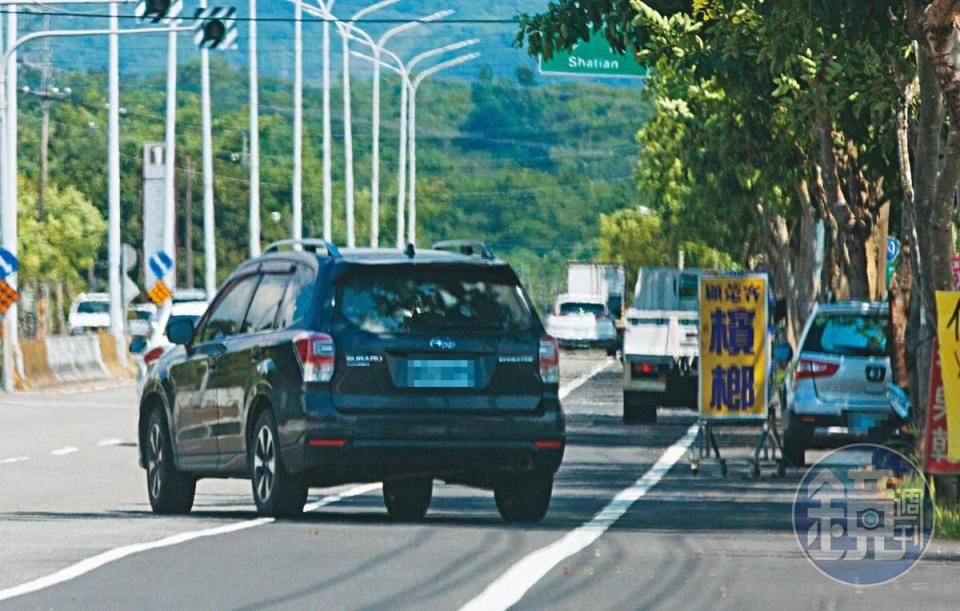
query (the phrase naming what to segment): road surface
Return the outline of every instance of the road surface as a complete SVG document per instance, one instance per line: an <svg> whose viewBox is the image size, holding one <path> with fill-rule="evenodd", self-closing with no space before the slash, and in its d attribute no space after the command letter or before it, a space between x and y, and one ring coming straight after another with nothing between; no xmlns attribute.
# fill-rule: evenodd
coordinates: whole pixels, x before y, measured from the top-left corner
<svg viewBox="0 0 960 611"><path fill-rule="evenodd" d="M926 558L904 577L887 585L859 589L833 582L805 560L791 529L791 503L801 472L793 471L779 479L769 465L760 480L749 479L747 458L756 430L736 427L718 431L731 471L725 479L710 463L692 476L685 452L691 438L692 413L661 410L659 425L625 427L621 422L620 365L595 352L564 354L562 380L570 441L548 516L540 526L509 526L499 519L491 492L436 483L430 512L420 524L388 521L378 486L344 486L310 492L311 511L300 521L257 520L246 481L201 480L192 515L162 518L151 514L135 450L136 400L132 388L63 395L37 394L0 396L0 608L175 608L488 609L505 608L634 609L655 607L753 609L860 608L955 608L960 597L960 545L934 541Z"/></svg>

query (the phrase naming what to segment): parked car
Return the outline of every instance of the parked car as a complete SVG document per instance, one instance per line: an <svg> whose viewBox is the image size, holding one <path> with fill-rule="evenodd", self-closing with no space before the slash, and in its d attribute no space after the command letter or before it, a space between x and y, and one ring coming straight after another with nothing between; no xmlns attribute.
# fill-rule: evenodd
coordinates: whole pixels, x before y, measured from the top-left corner
<svg viewBox="0 0 960 611"><path fill-rule="evenodd" d="M105 293L81 293L72 303L68 317L68 326L71 336L109 328L110 324L110 296Z"/></svg>
<svg viewBox="0 0 960 611"><path fill-rule="evenodd" d="M192 323L196 323L205 312L208 305L204 290L190 289L179 289L174 291L173 295L169 304L159 310L150 323L149 334L131 344L131 351L134 355L134 361L137 367L138 391L142 389L149 366L156 361L167 351L174 346L167 336L167 331L171 323L180 320L188 320Z"/></svg>
<svg viewBox="0 0 960 611"><path fill-rule="evenodd" d="M800 351L791 358L784 394L785 404L784 458L793 465L803 465L806 449L834 447L859 440L882 440L896 430L901 422L886 395L891 366L886 347L888 332L888 305L880 302L845 302L816 306L805 326L799 343Z"/></svg>
<svg viewBox="0 0 960 611"><path fill-rule="evenodd" d="M198 477L250 478L258 514L290 517L302 512L309 487L382 480L385 506L394 519L418 519L428 511L434 479L491 489L503 519L537 522L546 514L565 445L564 419L558 394L559 356L556 341L548 336L512 268L502 261L438 251L355 249L342 251L321 240L279 242L235 270L196 325L185 319L170 322L168 336L176 345L150 367L140 401L140 461L146 471L150 504L156 513L185 512L191 509Z"/></svg>
<svg viewBox="0 0 960 611"><path fill-rule="evenodd" d="M572 348L602 348L609 354L615 354L618 347L618 337L615 325L608 310L605 295L576 295L564 294L557 298L553 314L546 319L547 332L559 342L560 346Z"/></svg>

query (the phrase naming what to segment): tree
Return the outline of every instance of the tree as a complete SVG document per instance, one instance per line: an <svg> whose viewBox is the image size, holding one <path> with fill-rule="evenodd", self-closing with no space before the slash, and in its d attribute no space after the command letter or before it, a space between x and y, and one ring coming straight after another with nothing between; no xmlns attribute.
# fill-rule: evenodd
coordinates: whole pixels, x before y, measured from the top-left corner
<svg viewBox="0 0 960 611"><path fill-rule="evenodd" d="M600 259L605 262L624 264L627 272L627 287L635 284L638 269L642 267L657 267L669 265L672 260L672 250L662 230L660 219L648 210L639 207L622 209L609 214L599 215L600 235Z"/></svg>

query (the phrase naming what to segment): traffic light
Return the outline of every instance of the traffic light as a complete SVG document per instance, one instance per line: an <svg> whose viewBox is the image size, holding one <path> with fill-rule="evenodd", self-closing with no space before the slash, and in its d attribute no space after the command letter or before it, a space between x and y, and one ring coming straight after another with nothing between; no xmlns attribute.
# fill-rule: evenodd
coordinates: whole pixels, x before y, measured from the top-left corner
<svg viewBox="0 0 960 611"><path fill-rule="evenodd" d="M140 0L135 9L135 15L140 22L148 21L152 23L157 23L163 21L168 21L177 17L182 10L182 0Z"/></svg>
<svg viewBox="0 0 960 611"><path fill-rule="evenodd" d="M236 48L237 31L235 17L235 7L211 7L204 9L197 9L195 16L194 35L194 42L202 49L231 49Z"/></svg>

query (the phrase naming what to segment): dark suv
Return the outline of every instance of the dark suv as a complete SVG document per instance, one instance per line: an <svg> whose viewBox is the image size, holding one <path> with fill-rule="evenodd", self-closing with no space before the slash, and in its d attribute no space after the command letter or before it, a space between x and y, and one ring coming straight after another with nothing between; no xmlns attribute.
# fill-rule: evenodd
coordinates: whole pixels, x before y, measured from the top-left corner
<svg viewBox="0 0 960 611"><path fill-rule="evenodd" d="M291 517L303 511L308 487L382 480L385 505L391 517L411 520L424 516L431 500L433 479L493 489L502 518L512 521L539 521L545 516L565 446L564 419L558 395L558 352L556 342L548 336L511 267L497 259L436 251L355 249L342 251L321 240L302 240L272 244L261 257L245 262L231 275L195 327L188 319L170 325L168 336L178 346L158 360L148 374L140 402L140 457L146 472L150 502L155 512L187 512L191 508L198 477L250 477L259 514Z"/></svg>

